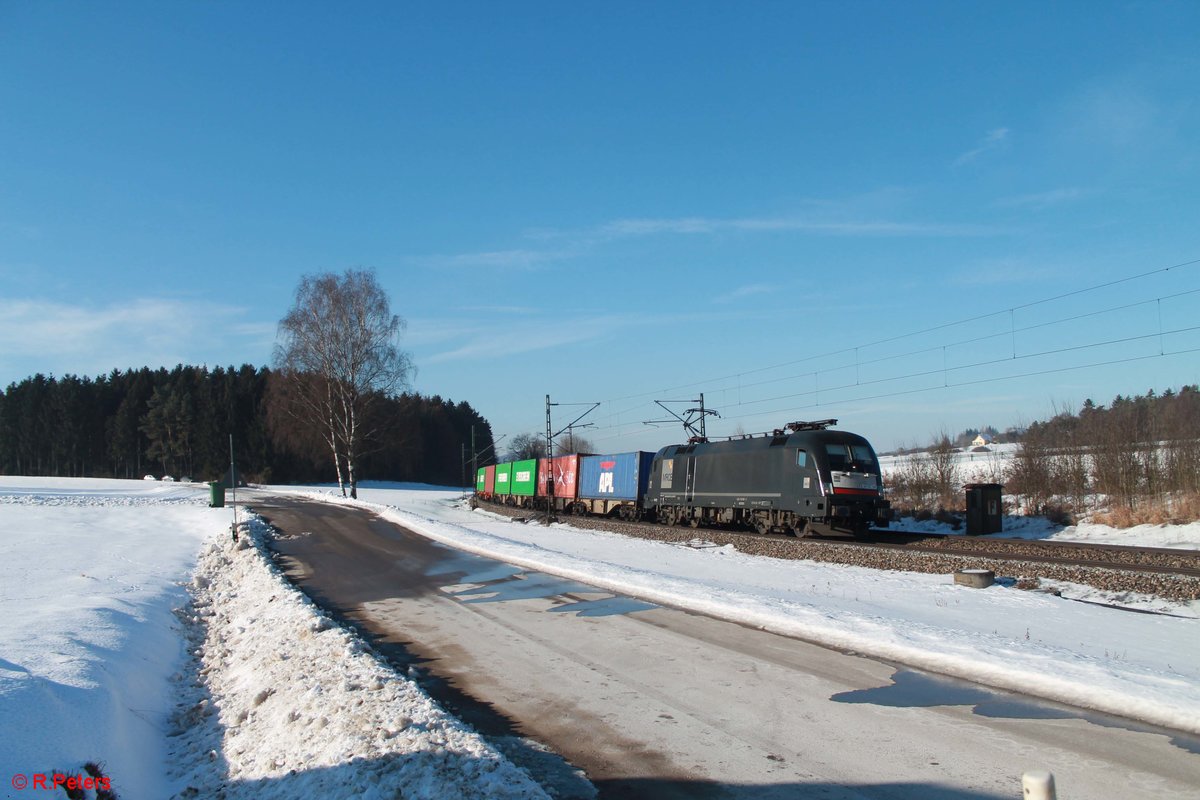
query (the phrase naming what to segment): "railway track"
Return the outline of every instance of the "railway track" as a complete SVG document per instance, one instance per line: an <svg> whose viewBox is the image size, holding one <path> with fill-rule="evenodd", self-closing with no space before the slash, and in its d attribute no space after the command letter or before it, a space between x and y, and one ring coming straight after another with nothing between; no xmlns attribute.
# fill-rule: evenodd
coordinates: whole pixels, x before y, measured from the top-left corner
<svg viewBox="0 0 1200 800"><path fill-rule="evenodd" d="M885 530L873 530L866 539L840 539L836 541L859 546L898 547L914 552L944 553L970 557L981 556L999 560L1036 561L1053 564L1064 564L1081 567L1110 568L1183 575L1200 579L1200 551L1165 548L1132 547L1117 545L1035 540L890 533ZM904 537L904 541L888 540L898 535Z"/></svg>
<svg viewBox="0 0 1200 800"><path fill-rule="evenodd" d="M809 560L870 568L948 574L966 568L991 570L999 577L1012 578L1020 588L1038 589L1053 581L1083 584L1103 591L1150 595L1173 601L1200 600L1200 551L1016 539L975 538L878 531L864 539L842 538L796 538L782 535L710 528L671 527L652 523L571 516L563 519L574 526L690 546L731 545L741 552L783 559ZM485 504L484 509L533 523L535 515L528 510Z"/></svg>

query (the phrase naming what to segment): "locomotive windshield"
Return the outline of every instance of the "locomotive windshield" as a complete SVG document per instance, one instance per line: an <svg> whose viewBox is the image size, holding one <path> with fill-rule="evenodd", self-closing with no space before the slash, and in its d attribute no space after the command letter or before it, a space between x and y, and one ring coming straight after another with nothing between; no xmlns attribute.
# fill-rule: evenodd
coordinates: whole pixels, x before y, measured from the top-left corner
<svg viewBox="0 0 1200 800"><path fill-rule="evenodd" d="M839 443L827 443L826 448L827 456L831 470L847 472L861 472L873 474L879 474L879 466L875 455L872 449L866 445Z"/></svg>

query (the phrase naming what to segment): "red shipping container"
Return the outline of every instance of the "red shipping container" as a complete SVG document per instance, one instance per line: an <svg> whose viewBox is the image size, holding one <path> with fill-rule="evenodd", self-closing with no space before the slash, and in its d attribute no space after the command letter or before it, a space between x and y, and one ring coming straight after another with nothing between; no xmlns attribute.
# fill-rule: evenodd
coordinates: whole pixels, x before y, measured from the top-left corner
<svg viewBox="0 0 1200 800"><path fill-rule="evenodd" d="M551 460L555 483L554 488L554 497L559 498L575 499L577 495L579 455L568 455L556 457ZM540 458L538 468L538 477L537 496L542 497L546 496L547 476L547 459Z"/></svg>
<svg viewBox="0 0 1200 800"><path fill-rule="evenodd" d="M489 498L494 495L495 483L495 465L490 465L485 468L485 478L484 495Z"/></svg>

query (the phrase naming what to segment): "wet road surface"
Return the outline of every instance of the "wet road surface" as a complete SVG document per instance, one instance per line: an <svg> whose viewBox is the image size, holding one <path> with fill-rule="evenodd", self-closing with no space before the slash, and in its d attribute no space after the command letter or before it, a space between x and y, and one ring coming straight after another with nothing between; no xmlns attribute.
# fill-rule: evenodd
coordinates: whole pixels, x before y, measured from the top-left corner
<svg viewBox="0 0 1200 800"><path fill-rule="evenodd" d="M582 769L603 798L681 797L996 798L1019 796L1021 772L1037 768L1055 772L1061 797L1135 797L1193 797L1200 780L1200 748L1195 740L911 670L638 600L455 550L410 532L366 510L293 498L252 495L247 502L281 533L273 546L290 578L326 609L358 628L379 651L561 797L589 797L593 789L574 772Z"/></svg>

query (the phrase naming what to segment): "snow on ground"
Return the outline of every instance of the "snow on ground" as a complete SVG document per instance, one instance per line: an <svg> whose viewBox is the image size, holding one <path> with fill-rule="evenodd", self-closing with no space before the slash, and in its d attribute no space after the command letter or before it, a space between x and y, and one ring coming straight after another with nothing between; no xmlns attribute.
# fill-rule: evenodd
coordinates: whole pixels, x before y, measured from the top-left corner
<svg viewBox="0 0 1200 800"><path fill-rule="evenodd" d="M1007 515L1003 518L1003 532L980 538L1012 538L1158 548L1171 548L1200 550L1200 521L1182 525L1142 525L1121 529L1099 524L1083 522L1076 525L1062 526L1039 516ZM892 521L890 528L897 531L953 535L963 535L961 526L957 531L949 524L932 519L919 521L912 517L903 517Z"/></svg>
<svg viewBox="0 0 1200 800"><path fill-rule="evenodd" d="M1018 442L989 445L986 451L976 452L971 448L957 450L953 455L953 461L963 479L963 483L977 482L982 483L992 482L995 476L1002 474L1009 466L1010 462L1019 454L1021 446ZM903 467L913 458L914 454L898 455L880 455L879 460L886 484L890 474Z"/></svg>
<svg viewBox="0 0 1200 800"><path fill-rule="evenodd" d="M675 545L556 525L521 524L482 509L471 511L460 501L461 491L367 485L360 488L361 503L378 506L387 517L429 537L472 552L654 602L754 625L782 634L995 686L1200 734L1200 602L1180 604L1145 598L1101 598L1108 601L1149 600L1161 614L1139 614L1000 585L981 590L954 585L953 576L877 571L862 568L768 559L740 554L730 548ZM334 502L346 502L326 490L314 492ZM1097 594L1082 588L1083 599L1098 600Z"/></svg>
<svg viewBox="0 0 1200 800"><path fill-rule="evenodd" d="M206 546L195 577L195 598L188 621L201 652L199 673L205 678L190 688L175 752L184 789L179 797L212 797L222 788L228 800L302 797L407 798L547 798L541 788L476 734L436 705L422 690L381 661L357 636L337 626L279 574L263 550L260 537L266 526L255 518L237 544L222 538Z"/></svg>
<svg viewBox="0 0 1200 800"><path fill-rule="evenodd" d="M87 760L102 760L111 776L120 776L113 788L125 799L167 797L165 724L176 699L169 678L183 661L184 649L171 609L187 600L186 591L177 584L190 575L203 539L229 519L206 506L198 488L136 481L83 481L2 477L0 481L0 742L0 785L7 789L16 776L60 771L78 775Z"/></svg>
<svg viewBox="0 0 1200 800"><path fill-rule="evenodd" d="M0 478L0 741L0 783L56 770L77 773L86 760L101 760L124 800L205 797L385 796L403 782L407 796L541 797L541 789L470 731L442 712L405 677L387 668L353 635L339 628L280 577L256 545L229 539L230 509L208 509L205 487L154 482ZM1136 614L997 585L984 591L957 586L947 577L755 558L697 540L687 547L559 526L524 525L463 504L458 490L393 485L362 487L363 502L416 531L463 549L660 603L687 608L840 648L1196 733L1200 728L1200 603L1153 605L1176 616ZM1121 532L1124 543L1140 535L1160 546L1168 536L1195 543L1195 530ZM321 486L307 491L334 502L345 502ZM1097 538L1106 534L1085 528L1074 535Z"/></svg>
<svg viewBox="0 0 1200 800"><path fill-rule="evenodd" d="M257 546L235 547L229 535L231 509L208 509L206 487L152 482L0 477L0 783L9 798L37 790L37 776L79 776L88 761L101 762L115 792L125 800L192 798L393 797L402 783L405 797L543 798L542 788L430 700L416 685L381 664L356 638L337 627L276 573ZM196 600L189 606L188 583Z"/></svg>
<svg viewBox="0 0 1200 800"><path fill-rule="evenodd" d="M1002 537L1165 548L1200 549L1200 522L1183 525L1141 525L1125 529L1084 522L1069 526L1055 524L1042 517L1028 517L1017 514L1004 517ZM954 453L954 460L965 483L985 483L995 480L995 476L1003 473L1020 450L1021 444L1006 443L991 446L988 452L980 453L968 451ZM902 531L945 534L961 533L948 524L932 520L917 521L910 516L893 521L892 528ZM908 455L890 455L879 458L886 486L890 475L902 468L913 457ZM1015 507L1015 498L1006 495L1006 503Z"/></svg>

